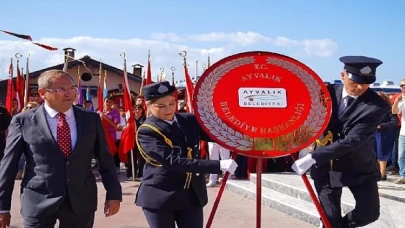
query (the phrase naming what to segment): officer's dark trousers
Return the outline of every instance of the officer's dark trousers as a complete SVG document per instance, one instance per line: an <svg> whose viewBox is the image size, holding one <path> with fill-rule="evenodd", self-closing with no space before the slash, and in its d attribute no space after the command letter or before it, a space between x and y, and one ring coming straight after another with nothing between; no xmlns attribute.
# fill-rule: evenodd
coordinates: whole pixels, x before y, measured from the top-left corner
<svg viewBox="0 0 405 228"><path fill-rule="evenodd" d="M368 181L356 186L350 186L348 187L353 195L356 203L355 208L342 218L341 213L341 202L342 188L333 188L330 186L329 179L322 181L315 181L315 187L321 204L324 209L332 228L346 228L361 227L376 221L379 217L380 206L377 181Z"/></svg>
<svg viewBox="0 0 405 228"><path fill-rule="evenodd" d="M161 210L142 208L150 228L175 228L175 224L177 224L177 228L203 228L203 208L199 208L184 210L173 211L169 210Z"/></svg>
<svg viewBox="0 0 405 228"><path fill-rule="evenodd" d="M235 171L235 177L239 179L248 179L247 170L247 157L243 155L238 154L235 159L235 160L238 165L238 166Z"/></svg>

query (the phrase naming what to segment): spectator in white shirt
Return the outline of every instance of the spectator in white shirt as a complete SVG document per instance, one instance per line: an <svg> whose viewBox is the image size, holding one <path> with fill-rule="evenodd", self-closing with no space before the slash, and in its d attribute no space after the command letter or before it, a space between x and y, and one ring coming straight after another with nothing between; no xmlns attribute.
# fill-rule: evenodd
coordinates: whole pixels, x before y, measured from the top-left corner
<svg viewBox="0 0 405 228"><path fill-rule="evenodd" d="M399 179L394 182L396 184L405 184L405 114L404 116L405 110L405 79L403 79L400 84L400 89L401 87L402 94L396 98L392 107L392 113L395 114L402 114L401 117L401 124L400 135L398 141L398 155L399 175L400 175Z"/></svg>

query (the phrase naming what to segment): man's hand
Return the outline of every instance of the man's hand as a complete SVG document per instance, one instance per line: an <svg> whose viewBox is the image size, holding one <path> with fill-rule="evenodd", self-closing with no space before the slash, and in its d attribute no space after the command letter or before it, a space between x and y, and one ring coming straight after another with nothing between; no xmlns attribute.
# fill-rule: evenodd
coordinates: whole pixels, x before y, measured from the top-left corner
<svg viewBox="0 0 405 228"><path fill-rule="evenodd" d="M118 200L107 200L105 204L104 211L105 216L108 217L114 215L119 211L120 207L120 201ZM2 227L0 227L0 228L4 228Z"/></svg>
<svg viewBox="0 0 405 228"><path fill-rule="evenodd" d="M0 228L5 228L10 226L10 224L11 214L8 212L4 213L0 213Z"/></svg>

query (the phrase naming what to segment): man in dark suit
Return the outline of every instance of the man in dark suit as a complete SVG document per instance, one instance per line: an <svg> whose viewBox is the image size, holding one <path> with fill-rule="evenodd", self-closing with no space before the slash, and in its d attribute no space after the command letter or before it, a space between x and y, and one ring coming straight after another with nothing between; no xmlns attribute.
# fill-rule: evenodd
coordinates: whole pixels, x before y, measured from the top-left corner
<svg viewBox="0 0 405 228"><path fill-rule="evenodd" d="M0 160L2 159L4 155L4 151L6 142L5 143L5 138L7 134L7 130L9 126L11 120L11 116L8 112L6 108L2 107L0 107Z"/></svg>
<svg viewBox="0 0 405 228"><path fill-rule="evenodd" d="M377 183L381 177L374 149L373 141L377 126L390 110L389 106L379 95L369 88L369 84L375 83L376 77L376 68L383 63L377 59L361 56L347 56L339 59L345 64L342 74L343 85L332 85L328 87L332 100L332 113L331 120L324 134L325 140L332 139L329 145L317 145L312 152L295 162L292 168L300 175L304 174L311 167L311 174L321 204L333 228L360 227L376 221L379 217L379 196ZM341 199L342 189L345 185L349 188L357 202L354 209L342 218L341 213Z"/></svg>
<svg viewBox="0 0 405 228"><path fill-rule="evenodd" d="M54 227L57 218L61 228L93 228L94 216L97 206L97 188L96 181L91 169L91 161L94 154L98 162L103 183L106 191L105 215L110 216L117 213L122 199L122 190L116 174L112 159L107 147L100 116L81 108L73 106L73 102L77 89L71 76L61 70L50 70L41 74L38 80L39 93L45 102L38 108L21 113L13 117L9 129L5 154L0 166L0 228L10 224L10 212L12 193L19 160L23 152L26 158L25 174L21 184L21 213L24 219L24 228L31 228L37 227L46 228Z"/></svg>

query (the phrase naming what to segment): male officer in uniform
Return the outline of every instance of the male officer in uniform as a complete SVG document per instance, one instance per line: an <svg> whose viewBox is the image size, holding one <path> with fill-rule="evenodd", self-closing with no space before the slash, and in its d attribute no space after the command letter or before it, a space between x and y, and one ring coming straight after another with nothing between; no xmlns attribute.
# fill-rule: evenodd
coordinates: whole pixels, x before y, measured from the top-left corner
<svg viewBox="0 0 405 228"><path fill-rule="evenodd" d="M341 75L344 85L332 85L328 87L332 100L332 113L331 120L325 132L323 140L318 142L313 151L304 157L296 161L292 168L300 175L304 174L312 165L311 174L320 202L332 227L334 228L361 227L376 221L379 217L379 198L377 182L381 179L373 144L373 140L377 125L381 122L384 116L389 112L390 108L383 99L368 86L376 81L376 68L383 63L377 59L361 56L347 56L339 58L344 64L344 69ZM342 189L345 185L349 188L357 202L354 209L342 218L341 213L341 199Z"/></svg>

